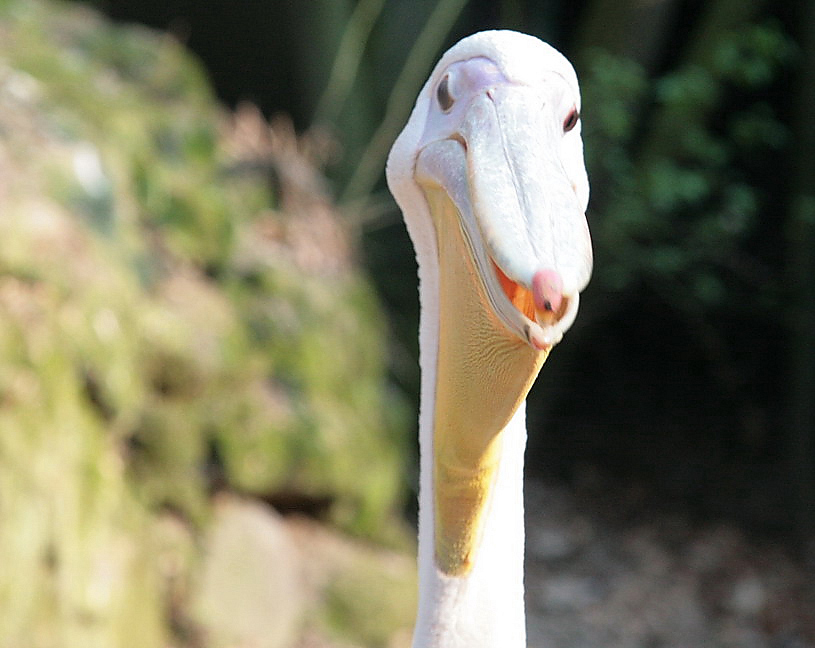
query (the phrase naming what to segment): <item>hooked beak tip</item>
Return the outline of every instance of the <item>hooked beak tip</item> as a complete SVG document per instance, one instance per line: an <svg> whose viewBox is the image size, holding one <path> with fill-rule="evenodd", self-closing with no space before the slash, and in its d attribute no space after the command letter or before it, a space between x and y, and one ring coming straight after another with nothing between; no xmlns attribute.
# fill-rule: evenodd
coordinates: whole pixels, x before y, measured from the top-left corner
<svg viewBox="0 0 815 648"><path fill-rule="evenodd" d="M550 269L543 269L536 272L532 280L532 291L534 303L537 310L549 313L555 313L559 311L563 300L563 282L561 276L557 271Z"/></svg>

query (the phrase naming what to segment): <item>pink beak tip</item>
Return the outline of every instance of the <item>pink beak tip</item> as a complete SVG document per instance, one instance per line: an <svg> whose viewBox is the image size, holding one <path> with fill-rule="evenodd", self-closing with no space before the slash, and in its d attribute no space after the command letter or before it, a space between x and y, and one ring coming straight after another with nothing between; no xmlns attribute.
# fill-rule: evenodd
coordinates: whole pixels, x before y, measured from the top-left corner
<svg viewBox="0 0 815 648"><path fill-rule="evenodd" d="M554 270L546 269L537 271L533 277L532 284L532 290L535 307L540 311L552 312L554 313L559 310L563 299L563 283L559 274Z"/></svg>

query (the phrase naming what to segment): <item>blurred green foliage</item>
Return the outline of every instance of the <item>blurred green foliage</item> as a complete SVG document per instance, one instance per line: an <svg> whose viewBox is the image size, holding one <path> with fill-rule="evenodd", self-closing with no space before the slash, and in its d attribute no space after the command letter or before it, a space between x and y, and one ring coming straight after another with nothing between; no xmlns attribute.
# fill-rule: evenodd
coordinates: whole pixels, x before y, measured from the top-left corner
<svg viewBox="0 0 815 648"><path fill-rule="evenodd" d="M762 262L747 253L767 200L763 188L755 183L747 159L775 154L787 143L788 130L762 94L777 79L796 52L790 39L775 22L747 26L723 38L717 45L710 65L683 65L650 79L643 68L629 59L601 51L591 52L583 81L586 152L592 183L592 233L600 269L593 280L607 291L620 292L645 282L680 309L721 307L738 308L747 293L767 303L780 295L775 279L757 278ZM734 95L739 95L738 105L732 105Z"/></svg>

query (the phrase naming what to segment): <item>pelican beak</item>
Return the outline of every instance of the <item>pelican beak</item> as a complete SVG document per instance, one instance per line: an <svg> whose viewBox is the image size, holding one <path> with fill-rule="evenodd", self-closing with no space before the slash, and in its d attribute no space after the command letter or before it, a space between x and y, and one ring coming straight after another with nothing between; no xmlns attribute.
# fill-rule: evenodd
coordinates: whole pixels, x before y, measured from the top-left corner
<svg viewBox="0 0 815 648"><path fill-rule="evenodd" d="M570 178L566 168L571 159L564 156L562 119L535 88L505 82L493 85L474 97L454 134L426 145L417 158L416 177L422 186L436 185L443 189L457 209L465 238L491 307L507 328L539 351L557 344L576 317L580 291L588 284L592 266L591 241L577 186L586 183L581 150L578 164L571 172L579 177Z"/></svg>
<svg viewBox="0 0 815 648"><path fill-rule="evenodd" d="M591 273L591 245L578 186L586 182L580 149L579 177L570 177L563 154L563 120L539 89L503 81L482 89L463 107L455 129L424 143L416 159L414 177L424 193L435 232L439 273L439 320L433 438L436 563L443 573L455 576L466 575L473 566L501 452L501 434L525 398L550 348L558 343L575 318L580 293Z"/></svg>

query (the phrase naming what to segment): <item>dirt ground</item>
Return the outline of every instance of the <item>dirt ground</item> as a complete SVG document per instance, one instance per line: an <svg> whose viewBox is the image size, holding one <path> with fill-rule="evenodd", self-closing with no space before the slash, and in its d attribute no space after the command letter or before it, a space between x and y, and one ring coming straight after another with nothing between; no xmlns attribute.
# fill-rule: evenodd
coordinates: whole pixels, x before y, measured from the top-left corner
<svg viewBox="0 0 815 648"><path fill-rule="evenodd" d="M796 550L787 541L755 537L731 522L695 520L682 510L662 511L651 505L643 506L644 495L635 488L597 489L578 494L572 489L528 480L526 496L527 522L526 578L529 648L798 648L815 647L815 538L806 550Z"/></svg>

